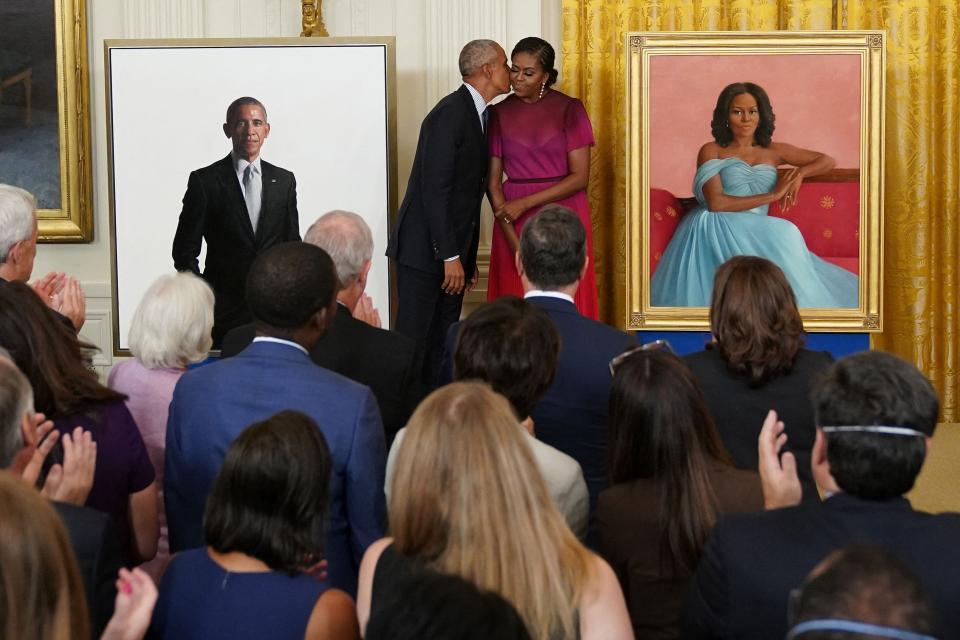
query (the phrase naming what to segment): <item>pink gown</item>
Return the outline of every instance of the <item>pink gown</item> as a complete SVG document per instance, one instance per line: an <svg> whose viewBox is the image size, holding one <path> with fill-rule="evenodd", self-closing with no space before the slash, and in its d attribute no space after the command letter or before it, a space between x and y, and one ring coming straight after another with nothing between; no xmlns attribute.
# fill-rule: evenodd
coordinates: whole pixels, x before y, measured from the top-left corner
<svg viewBox="0 0 960 640"><path fill-rule="evenodd" d="M513 94L492 108L488 131L490 155L502 158L504 172L508 177L503 184L504 197L509 201L548 188L568 174L567 153L573 150L594 144L592 127L581 101L554 90L548 90L537 103L527 104ZM488 288L488 301L507 294L523 297L523 290L515 266L513 253L499 225L495 224L492 241ZM582 315L594 319L598 317L596 282L593 266L592 229L588 199L585 191L581 190L555 202L573 210L580 218L586 230L589 266L575 296L575 304ZM540 208L525 211L514 223L518 236L523 226Z"/></svg>

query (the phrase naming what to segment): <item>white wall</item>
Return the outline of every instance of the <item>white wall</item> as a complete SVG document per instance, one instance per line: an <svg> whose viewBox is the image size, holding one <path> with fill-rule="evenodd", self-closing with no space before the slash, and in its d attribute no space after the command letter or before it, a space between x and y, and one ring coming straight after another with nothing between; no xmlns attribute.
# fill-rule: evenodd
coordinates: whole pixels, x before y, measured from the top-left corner
<svg viewBox="0 0 960 640"><path fill-rule="evenodd" d="M112 361L111 274L109 228L109 192L107 171L103 40L116 38L281 37L300 35L300 0L87 0L88 52L90 62L95 230L94 242L84 245L41 245L34 272L65 271L81 279L87 294L88 319L82 335L103 350L96 364L105 369ZM421 121L433 104L460 84L456 61L460 47L470 39L482 37L498 40L508 49L523 36L542 35L559 49L560 23L560 0L324 0L322 5L326 27L331 36L396 35L398 176L399 196L403 197ZM490 217L484 216L480 260L484 269L489 253ZM486 293L477 290L468 302L475 305ZM331 92L349 90L349 87L330 87ZM305 73L304 82L314 81Z"/></svg>

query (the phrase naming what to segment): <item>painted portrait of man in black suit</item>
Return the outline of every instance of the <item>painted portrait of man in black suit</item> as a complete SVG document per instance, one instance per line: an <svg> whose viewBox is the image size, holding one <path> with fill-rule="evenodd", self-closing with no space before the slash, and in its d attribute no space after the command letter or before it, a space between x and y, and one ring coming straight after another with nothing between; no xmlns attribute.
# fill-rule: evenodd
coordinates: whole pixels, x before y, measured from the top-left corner
<svg viewBox="0 0 960 640"><path fill-rule="evenodd" d="M232 142L232 153L212 164L192 172L189 177L172 249L174 267L179 271L191 271L203 277L215 292L214 348L218 348L226 331L252 320L245 301L244 288L249 268L257 254L268 247L285 242L300 240L295 177L291 172L260 159L261 149L270 132L266 109L256 98L241 97L228 106L223 132ZM202 241L206 241L207 249L204 268L201 273L198 262Z"/></svg>

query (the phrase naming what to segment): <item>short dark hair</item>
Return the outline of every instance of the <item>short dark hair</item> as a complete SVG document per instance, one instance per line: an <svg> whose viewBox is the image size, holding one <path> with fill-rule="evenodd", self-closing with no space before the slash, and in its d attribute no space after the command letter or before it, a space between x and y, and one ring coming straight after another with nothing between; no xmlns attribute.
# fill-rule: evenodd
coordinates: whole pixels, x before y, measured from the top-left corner
<svg viewBox="0 0 960 640"><path fill-rule="evenodd" d="M462 640L485 640L492 638L507 640L528 640L530 636L522 619L512 605L497 593L480 590L473 584L458 576L442 574L426 569L402 579L393 590L383 594L383 601L372 608L365 635L366 640L446 640L453 637Z"/></svg>
<svg viewBox="0 0 960 640"><path fill-rule="evenodd" d="M264 121L268 120L267 115L267 111L264 105L256 98L248 96L244 96L236 99L228 106L226 113L226 118L225 122L228 124L232 123L237 111L242 105L256 105L263 111Z"/></svg>
<svg viewBox="0 0 960 640"><path fill-rule="evenodd" d="M557 80L558 76L558 72L555 66L555 53L554 49L550 43L538 37L526 37L517 42L511 53L511 58L520 53L527 53L536 57L542 68L549 75L545 85L550 88Z"/></svg>
<svg viewBox="0 0 960 640"><path fill-rule="evenodd" d="M259 330L274 334L283 334L304 326L314 314L323 309L330 307L337 291L337 277L333 261L323 249L304 242L289 242L271 247L258 255L251 266L246 283L246 296L248 305Z"/></svg>
<svg viewBox="0 0 960 640"><path fill-rule="evenodd" d="M803 326L794 293L782 270L772 262L762 257L740 255L729 259L718 268L715 274L709 313L713 343L731 371L748 379L751 386L759 386L777 376L789 372L804 341Z"/></svg>
<svg viewBox="0 0 960 640"><path fill-rule="evenodd" d="M699 385L688 367L672 353L658 349L635 349L623 358L615 371L610 393L608 443L611 484L628 483L641 478L656 481L660 495L661 555L668 565L680 570L681 575L689 575L696 566L703 546L717 518L718 506L708 471L712 463L719 462L732 466L732 462L723 445Z"/></svg>
<svg viewBox="0 0 960 640"><path fill-rule="evenodd" d="M750 94L757 101L760 117L760 121L754 133L754 141L762 147L768 147L772 140L772 136L775 129L775 116L769 99L763 88L756 84L749 82L740 82L727 85L718 96L711 123L712 134L716 142L722 147L728 146L733 139L733 134L729 127L729 112L732 101L737 95Z"/></svg>
<svg viewBox="0 0 960 640"><path fill-rule="evenodd" d="M938 397L931 384L914 365L881 350L852 354L837 361L814 383L811 395L818 426L863 426L880 425L912 428L929 436L933 436L939 411ZM865 499L881 500L900 496L911 489L923 464L926 453L925 440L920 437L861 432L826 433L828 459L832 476L843 491Z"/></svg>
<svg viewBox="0 0 960 640"><path fill-rule="evenodd" d="M230 446L208 497L204 518L205 543L221 554L237 551L261 560L274 570L294 573L315 563L322 557L328 507L331 457L327 443L317 425L310 417L295 411L284 411L246 428Z"/></svg>
<svg viewBox="0 0 960 640"><path fill-rule="evenodd" d="M491 302L475 311L461 323L454 354L454 380L478 379L487 383L497 392L506 397L520 420L529 416L536 404L553 382L560 348L560 336L549 316L541 309L525 300L513 297L503 297Z"/></svg>
<svg viewBox="0 0 960 640"><path fill-rule="evenodd" d="M570 209L561 205L548 205L526 222L522 230L520 240L520 254L523 267L527 279L536 286L546 289L564 287L575 283L579 278L586 259L586 231L578 216Z"/></svg>
<svg viewBox="0 0 960 640"><path fill-rule="evenodd" d="M801 622L816 620L844 620L890 627L922 634L933 634L934 620L931 606L919 580L905 564L889 551L880 547L864 545L852 545L832 553L816 567L799 591L790 623L792 627ZM874 638L868 633L862 634L839 630L808 631L797 637L806 640L842 640L854 638Z"/></svg>

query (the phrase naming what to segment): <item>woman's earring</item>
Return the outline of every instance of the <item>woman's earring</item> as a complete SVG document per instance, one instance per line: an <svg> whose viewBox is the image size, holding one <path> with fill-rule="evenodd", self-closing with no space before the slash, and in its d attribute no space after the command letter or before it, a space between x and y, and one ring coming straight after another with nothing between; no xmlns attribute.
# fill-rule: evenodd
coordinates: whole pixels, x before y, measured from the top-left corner
<svg viewBox="0 0 960 640"><path fill-rule="evenodd" d="M542 98L544 94L546 86L546 81L542 82L541 87L539 94L538 100Z"/></svg>

